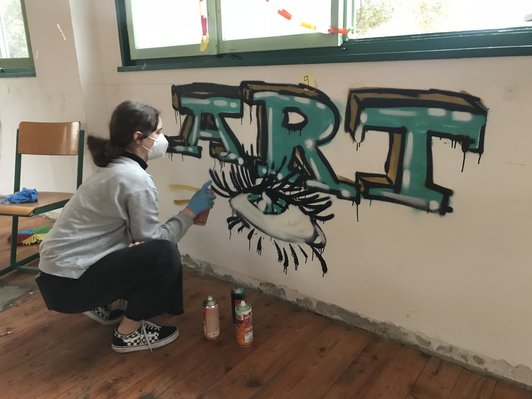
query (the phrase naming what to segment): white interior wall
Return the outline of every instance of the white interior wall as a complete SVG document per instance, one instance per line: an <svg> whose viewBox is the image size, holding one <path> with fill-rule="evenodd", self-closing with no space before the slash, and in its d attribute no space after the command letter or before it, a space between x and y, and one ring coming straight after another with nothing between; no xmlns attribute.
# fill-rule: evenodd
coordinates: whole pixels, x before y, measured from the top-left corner
<svg viewBox="0 0 532 399"><path fill-rule="evenodd" d="M36 0L28 0L26 4L35 64L38 78L8 78L0 80L0 168L2 175L0 182L0 193L5 194L13 192L13 181L16 137L16 130L19 122L24 120L45 121L54 121L85 120L83 103L81 93L77 58L74 45L70 10L68 1L55 0L50 2L44 2ZM39 183L43 190L55 188L60 191L67 191L75 188L76 177L75 160L71 158L52 161L38 157L29 158L23 165L22 183L32 187ZM54 170L61 170L61 174L57 175Z"/></svg>
<svg viewBox="0 0 532 399"><path fill-rule="evenodd" d="M178 127L171 104L170 85L202 82L237 85L244 80L261 80L273 83L298 83L303 75L310 72L316 77L317 86L335 102L343 116L349 88L378 87L464 91L479 97L489 109L484 152L480 164L476 155L467 153L465 170L461 172L462 152L438 141L434 145L434 181L455 191L451 199L454 212L443 216L417 211L402 205L362 200L358 223L352 203L335 199L331 210L336 217L322 226L328 240L325 255L330 271L323 277L318 262L311 261L284 275L273 246L265 245L261 257L248 248L248 240L234 231L230 240L226 219L232 213L226 200L219 198L206 227L193 227L179 245L182 253L212 268L216 274L227 275L252 285L276 287L290 300L306 300L326 314L347 319L342 310L396 330L392 335L465 363L532 386L532 354L527 344L532 332L532 297L527 286L532 277L528 252L531 236L527 205L532 199L529 157L531 151L532 57L515 57L228 68L215 68L117 73L120 58L114 1L55 0L49 1L27 0L28 16L36 60L37 78L2 79L0 85L9 87L9 93L1 89L0 168L10 177L13 167L14 128L20 119L35 118L59 119L82 118L89 134L105 135L108 118L114 106L124 99L137 99L161 108L166 134L176 135ZM176 157L153 162L149 169L159 186L162 219L177 211L173 201L177 194L167 187L175 183L199 186L208 176L208 170L216 164L206 156L201 159ZM336 138L323 150L334 169L346 175L357 171L382 172L386 150L382 137L368 137L358 151L341 126ZM256 131L254 125L245 117L240 132L244 141ZM0 192L9 192L12 186L2 178ZM63 171L46 176L62 181ZM58 34L57 23L62 27L66 40ZM60 53L64 62L56 62Z"/></svg>

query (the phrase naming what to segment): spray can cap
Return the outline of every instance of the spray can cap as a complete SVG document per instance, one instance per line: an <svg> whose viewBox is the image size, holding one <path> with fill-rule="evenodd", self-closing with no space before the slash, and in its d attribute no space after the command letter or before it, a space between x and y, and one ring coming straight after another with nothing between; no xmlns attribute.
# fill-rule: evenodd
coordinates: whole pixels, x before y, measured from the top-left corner
<svg viewBox="0 0 532 399"><path fill-rule="evenodd" d="M217 303L215 299L210 295L204 300L204 306L206 306L211 307L216 305Z"/></svg>
<svg viewBox="0 0 532 399"><path fill-rule="evenodd" d="M232 292L236 294L244 294L245 290L244 291L244 287L240 286L235 286L232 288Z"/></svg>
<svg viewBox="0 0 532 399"><path fill-rule="evenodd" d="M251 307L250 305L245 302L245 300L243 300L235 306L236 309L240 311L246 311L250 309Z"/></svg>

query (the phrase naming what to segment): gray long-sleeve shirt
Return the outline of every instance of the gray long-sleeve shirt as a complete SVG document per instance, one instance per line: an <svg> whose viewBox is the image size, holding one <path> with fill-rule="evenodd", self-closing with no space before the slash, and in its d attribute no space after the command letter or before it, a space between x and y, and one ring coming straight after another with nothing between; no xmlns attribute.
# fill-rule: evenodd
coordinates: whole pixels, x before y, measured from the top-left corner
<svg viewBox="0 0 532 399"><path fill-rule="evenodd" d="M157 190L151 176L135 160L122 156L117 159L104 168L100 168L82 184L64 208L60 216L40 245L40 256L39 269L46 273L71 278L79 278L89 267L107 254L126 247L132 242L162 239L177 242L181 239L193 222L185 213L181 212L171 218L163 224L159 223L158 214Z"/></svg>

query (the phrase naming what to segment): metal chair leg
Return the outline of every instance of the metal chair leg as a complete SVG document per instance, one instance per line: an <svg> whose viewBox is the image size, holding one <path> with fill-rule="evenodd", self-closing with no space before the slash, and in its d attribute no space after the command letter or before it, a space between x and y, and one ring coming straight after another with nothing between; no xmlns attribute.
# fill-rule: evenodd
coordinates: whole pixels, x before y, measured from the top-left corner
<svg viewBox="0 0 532 399"><path fill-rule="evenodd" d="M27 266L27 263L39 258L39 253L34 254L17 262L17 246L18 222L19 216L12 216L12 229L9 265L1 269L0 270L0 277L12 271L17 270L24 270L38 272L38 268L30 266Z"/></svg>

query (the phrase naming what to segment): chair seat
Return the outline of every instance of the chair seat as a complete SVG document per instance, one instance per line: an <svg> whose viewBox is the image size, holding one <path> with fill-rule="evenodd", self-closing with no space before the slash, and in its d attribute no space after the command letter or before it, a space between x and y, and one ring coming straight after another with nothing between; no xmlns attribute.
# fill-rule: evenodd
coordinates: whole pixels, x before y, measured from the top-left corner
<svg viewBox="0 0 532 399"><path fill-rule="evenodd" d="M38 198L37 202L14 204L0 204L0 215L7 215L12 216L27 217L47 212L61 207L65 205L73 194L72 193L56 192L39 192Z"/></svg>

